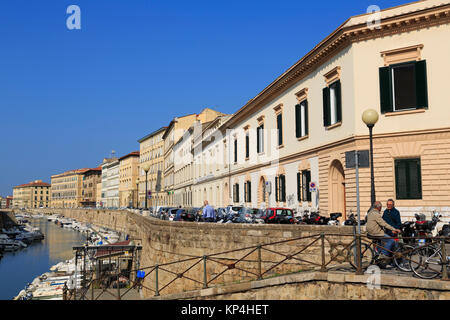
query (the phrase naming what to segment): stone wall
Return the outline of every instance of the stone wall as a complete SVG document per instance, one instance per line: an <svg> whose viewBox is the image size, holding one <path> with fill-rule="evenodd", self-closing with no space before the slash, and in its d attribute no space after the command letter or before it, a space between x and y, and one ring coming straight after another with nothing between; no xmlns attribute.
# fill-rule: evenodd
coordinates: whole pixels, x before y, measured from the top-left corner
<svg viewBox="0 0 450 320"><path fill-rule="evenodd" d="M80 221L114 229L127 234L143 247L140 259L140 265L147 275L144 282L144 296L149 297L154 296L156 289L156 273L153 267L158 263L158 289L162 295L198 289L203 287L204 279L204 261L202 257L207 255L206 265L208 286L215 286L227 283L235 283L257 279L261 269L264 278L283 274L320 268L322 263L322 240L319 234L324 233L324 259L327 266L342 263L342 256L336 261L330 261L330 254L336 255L343 246L353 241L353 228L344 226L272 225L221 224L174 222L160 220L125 211L118 211L79 209L40 209L49 214L57 213ZM259 253L257 245L263 245ZM333 248L330 252L331 246L341 243ZM282 242L277 244L267 245L275 242Z"/></svg>

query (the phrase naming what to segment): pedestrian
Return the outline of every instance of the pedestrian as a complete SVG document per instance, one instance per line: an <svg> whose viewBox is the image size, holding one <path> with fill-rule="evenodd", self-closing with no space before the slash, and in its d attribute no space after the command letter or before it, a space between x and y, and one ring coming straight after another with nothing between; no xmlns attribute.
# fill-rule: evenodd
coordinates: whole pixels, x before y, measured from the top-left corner
<svg viewBox="0 0 450 320"><path fill-rule="evenodd" d="M387 202L387 208L384 212L382 217L384 221L386 221L388 224L397 229L401 229L401 225L402 226L400 213L395 207L395 203L393 199L388 199ZM390 236L394 236L392 232L389 229L387 232Z"/></svg>
<svg viewBox="0 0 450 320"><path fill-rule="evenodd" d="M382 208L382 202L376 201L373 205L367 216L367 221L366 228L368 235L374 238L381 240L382 244L380 258L385 259L389 258L390 253L389 253L392 249L395 242L391 237L385 230L390 230L397 233L402 232L398 229L393 227L387 223L383 220L380 213Z"/></svg>
<svg viewBox="0 0 450 320"><path fill-rule="evenodd" d="M203 210L202 215L205 220L205 222L215 222L215 212L213 208L209 205L207 200L204 201L204 206Z"/></svg>

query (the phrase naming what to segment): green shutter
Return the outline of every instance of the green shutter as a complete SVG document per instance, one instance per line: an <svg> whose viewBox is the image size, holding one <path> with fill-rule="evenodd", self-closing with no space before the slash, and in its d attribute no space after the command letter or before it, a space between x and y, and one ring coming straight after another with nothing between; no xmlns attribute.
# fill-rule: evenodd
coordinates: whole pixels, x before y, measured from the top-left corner
<svg viewBox="0 0 450 320"><path fill-rule="evenodd" d="M427 80L427 73L426 62L427 61L424 60L416 62L415 71L416 79L416 98L417 108L423 108L427 109L428 107L428 103Z"/></svg>
<svg viewBox="0 0 450 320"><path fill-rule="evenodd" d="M260 141L261 127L257 127L257 153L260 153L261 152L260 147Z"/></svg>
<svg viewBox="0 0 450 320"><path fill-rule="evenodd" d="M251 183L252 182L248 181L248 201L250 204L251 200Z"/></svg>
<svg viewBox="0 0 450 320"><path fill-rule="evenodd" d="M249 158L249 134L247 134L246 137L246 158Z"/></svg>
<svg viewBox="0 0 450 320"><path fill-rule="evenodd" d="M278 187L278 177L275 177L275 199L278 203L279 196L278 195L279 193L278 190L279 192Z"/></svg>
<svg viewBox="0 0 450 320"><path fill-rule="evenodd" d="M279 115L278 113L277 120L278 138L278 145L282 145L283 144L283 140L282 131L283 133L282 126L282 113L280 113Z"/></svg>
<svg viewBox="0 0 450 320"><path fill-rule="evenodd" d="M237 139L235 139L234 142L234 162L237 163Z"/></svg>
<svg viewBox="0 0 450 320"><path fill-rule="evenodd" d="M327 127L329 126L331 122L330 107L330 91L329 87L325 87L323 90L323 122L325 127Z"/></svg>
<svg viewBox="0 0 450 320"><path fill-rule="evenodd" d="M337 109L337 122L341 122L342 120L342 100L341 87L341 83L339 79L335 84L336 99Z"/></svg>
<svg viewBox="0 0 450 320"><path fill-rule="evenodd" d="M383 67L379 69L380 94L380 99L381 113L383 114L389 112L393 112L392 89L392 82L391 71L390 67Z"/></svg>
<svg viewBox="0 0 450 320"><path fill-rule="evenodd" d="M305 109L305 133L306 135L310 134L308 132L309 127L308 129L308 101L306 100L304 101Z"/></svg>
<svg viewBox="0 0 450 320"><path fill-rule="evenodd" d="M236 195L237 201L235 202L239 203L239 184L236 184Z"/></svg>
<svg viewBox="0 0 450 320"><path fill-rule="evenodd" d="M300 172L297 172L297 199L300 203L301 199L301 176Z"/></svg>
<svg viewBox="0 0 450 320"><path fill-rule="evenodd" d="M296 131L296 136L297 138L301 137L301 104L297 104L295 107L295 113Z"/></svg>
<svg viewBox="0 0 450 320"><path fill-rule="evenodd" d="M286 187L285 179L285 175L282 175L281 177L280 175L280 179L282 177L280 180L282 197L282 202L285 202L286 200L286 190L285 185ZM282 180L282 182L281 181Z"/></svg>

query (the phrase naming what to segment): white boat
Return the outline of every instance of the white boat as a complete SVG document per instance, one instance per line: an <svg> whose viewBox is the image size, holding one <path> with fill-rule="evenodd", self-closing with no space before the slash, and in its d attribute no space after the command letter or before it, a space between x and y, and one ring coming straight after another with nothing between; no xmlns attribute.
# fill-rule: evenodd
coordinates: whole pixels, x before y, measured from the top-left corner
<svg viewBox="0 0 450 320"><path fill-rule="evenodd" d="M26 244L21 241L10 239L7 235L3 234L0 234L0 245L3 249L4 251L9 252L15 251L22 248L26 248L27 246Z"/></svg>

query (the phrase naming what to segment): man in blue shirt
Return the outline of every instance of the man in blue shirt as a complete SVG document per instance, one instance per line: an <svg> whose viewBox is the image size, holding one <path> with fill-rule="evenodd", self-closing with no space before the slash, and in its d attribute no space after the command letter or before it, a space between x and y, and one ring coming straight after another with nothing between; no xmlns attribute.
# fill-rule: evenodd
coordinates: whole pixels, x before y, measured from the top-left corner
<svg viewBox="0 0 450 320"><path fill-rule="evenodd" d="M209 205L207 200L204 201L204 206L203 210L202 215L205 220L205 222L215 222L215 212L213 208Z"/></svg>
<svg viewBox="0 0 450 320"><path fill-rule="evenodd" d="M400 212L394 207L395 203L393 199L389 199L387 202L387 208L384 212L382 217L384 221L393 227L397 229L401 229L401 225L402 225L401 221ZM393 236L393 235L389 230L388 233L389 235Z"/></svg>

